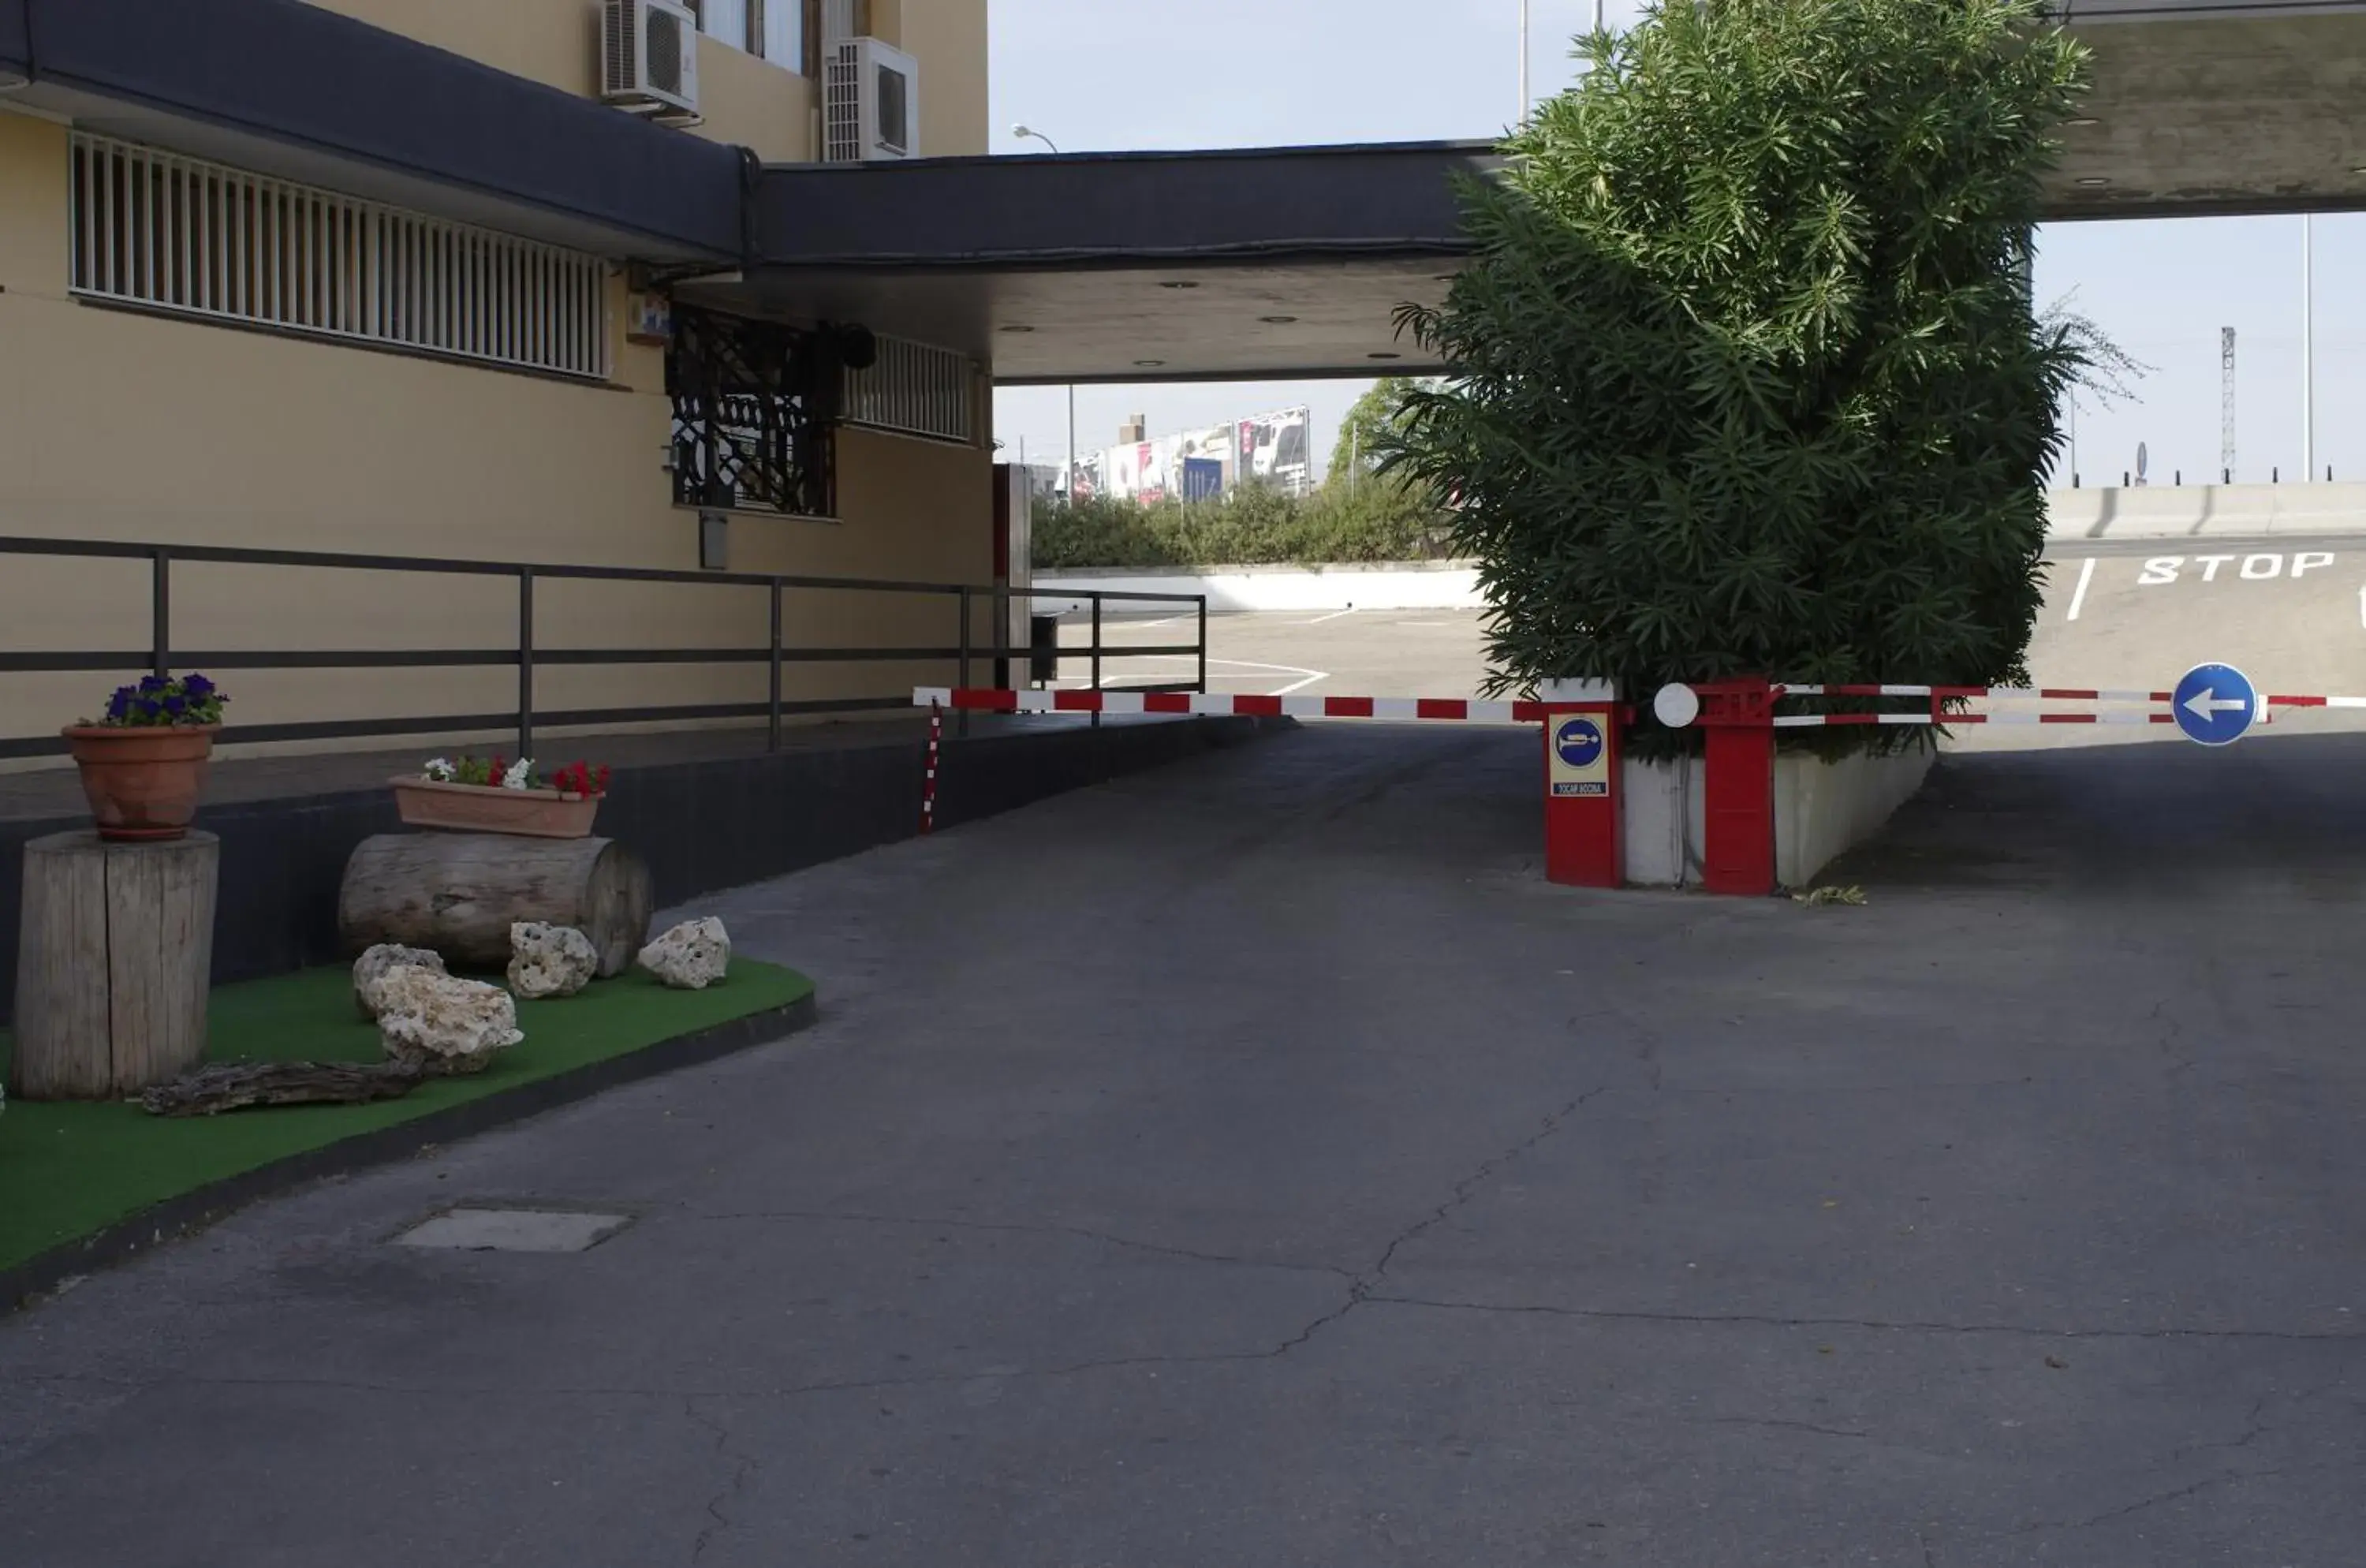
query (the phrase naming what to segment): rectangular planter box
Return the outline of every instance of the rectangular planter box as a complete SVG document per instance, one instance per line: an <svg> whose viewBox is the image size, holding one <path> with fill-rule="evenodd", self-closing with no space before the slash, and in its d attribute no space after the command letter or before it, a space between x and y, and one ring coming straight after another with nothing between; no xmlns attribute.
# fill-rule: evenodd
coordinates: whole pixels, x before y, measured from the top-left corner
<svg viewBox="0 0 2366 1568"><path fill-rule="evenodd" d="M1782 754L1775 759L1773 799L1776 881L1782 887L1803 889L1836 856L1878 833L1895 811L1921 789L1935 759L1932 751L1922 750L1879 758L1857 755L1831 763L1808 755ZM1705 852L1705 764L1697 758L1677 762L1649 763L1628 758L1622 762L1620 811L1624 875L1628 884L1640 886L1688 886L1699 884Z"/></svg>
<svg viewBox="0 0 2366 1568"><path fill-rule="evenodd" d="M516 790L494 786L442 783L421 777L391 780L400 818L408 826L454 830L567 839L585 838L591 833L601 798L546 789Z"/></svg>

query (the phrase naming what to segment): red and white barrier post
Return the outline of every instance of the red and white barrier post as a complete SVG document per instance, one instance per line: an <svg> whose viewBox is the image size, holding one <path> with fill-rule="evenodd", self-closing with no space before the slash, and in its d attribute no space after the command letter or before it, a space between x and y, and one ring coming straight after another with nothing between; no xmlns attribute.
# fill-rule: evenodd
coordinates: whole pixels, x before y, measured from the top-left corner
<svg viewBox="0 0 2366 1568"><path fill-rule="evenodd" d="M1624 883L1619 797L1620 716L1615 682L1573 681L1550 683L1543 693L1546 869L1548 880L1563 886L1616 888Z"/></svg>

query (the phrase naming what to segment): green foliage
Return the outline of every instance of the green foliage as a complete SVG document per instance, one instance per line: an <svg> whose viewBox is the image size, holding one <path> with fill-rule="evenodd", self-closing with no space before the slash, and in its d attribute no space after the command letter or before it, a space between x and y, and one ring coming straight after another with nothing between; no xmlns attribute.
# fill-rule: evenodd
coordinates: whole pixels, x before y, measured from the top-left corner
<svg viewBox="0 0 2366 1568"><path fill-rule="evenodd" d="M1402 322L1456 370L1450 383L1411 393L1382 467L1457 504L1452 545L1482 563L1497 692L1561 676L1611 676L1642 697L1667 681L1751 674L1814 682L2017 682L2041 597L2042 476L2059 443L2056 409L2092 350L2067 324L2034 316L2025 273L2044 175L2085 82L2085 51L2025 0L1685 0L1653 8L1632 33L1581 39L1592 71L1511 140L1506 177L1464 186L1476 257L1438 310L1407 307ZM1817 732L1842 745L1883 744L1881 728ZM1646 731L1640 749L1665 753L1679 738Z"/></svg>
<svg viewBox="0 0 2366 1568"><path fill-rule="evenodd" d="M1442 553L1445 530L1438 510L1402 482L1379 479L1353 488L1335 484L1301 500L1264 486L1244 486L1223 501L1170 501L1145 507L1122 500L1099 499L1039 508L1032 522L1032 563L1039 569L1202 567L1227 565L1393 561L1431 558Z"/></svg>
<svg viewBox="0 0 2366 1568"><path fill-rule="evenodd" d="M1330 461L1327 482L1334 485L1348 482L1352 469L1360 465L1364 472L1355 479L1368 479L1380 454L1403 424L1405 400L1411 392L1428 384L1420 378L1394 376L1381 378L1347 410Z"/></svg>

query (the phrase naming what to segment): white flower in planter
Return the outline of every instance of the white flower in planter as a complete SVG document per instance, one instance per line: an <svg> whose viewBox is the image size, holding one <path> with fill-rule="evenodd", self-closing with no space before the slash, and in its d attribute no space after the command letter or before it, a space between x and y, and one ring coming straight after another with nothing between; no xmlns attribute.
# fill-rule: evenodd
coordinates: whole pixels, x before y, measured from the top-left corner
<svg viewBox="0 0 2366 1568"><path fill-rule="evenodd" d="M448 759L438 757L428 761L422 766L422 775L432 782L447 783L453 782L456 776L456 769Z"/></svg>
<svg viewBox="0 0 2366 1568"><path fill-rule="evenodd" d="M531 786L533 764L530 759L521 758L512 764L502 777L501 783L504 788L522 791Z"/></svg>

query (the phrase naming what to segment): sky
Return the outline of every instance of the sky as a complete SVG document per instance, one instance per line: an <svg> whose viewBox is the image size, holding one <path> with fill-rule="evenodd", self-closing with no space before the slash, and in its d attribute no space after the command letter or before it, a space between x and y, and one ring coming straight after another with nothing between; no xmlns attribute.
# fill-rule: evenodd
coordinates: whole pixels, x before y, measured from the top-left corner
<svg viewBox="0 0 2366 1568"><path fill-rule="evenodd" d="M1518 112L1518 0L1198 0L1187 6L1166 0L994 0L991 49L992 152L1020 155L1042 147L1009 136L1023 122L1073 152L1497 137ZM2041 304L2066 299L2150 370L2117 405L2083 393L2076 416L2078 466L2084 484L2116 483L2146 446L2153 482L2197 481L2220 467L2222 417L2221 328L2236 329L2236 479L2294 479L2303 464L2302 221L2299 218L2094 222L2052 226L2041 231L2035 285ZM2366 268L2366 214L2315 220L2315 463L2338 479L2366 479L2366 292L2346 287ZM1326 461L1342 415L1369 381L1078 388L1078 445L1089 452L1110 445L1126 416L1142 412L1154 436L1306 402L1312 407L1316 460ZM1059 462L1067 444L1067 392L1058 387L998 389L995 421L1007 459ZM1574 81L1569 40L1590 24L1591 0L1531 0L1531 92L1541 97ZM1610 26L1632 20L1636 6L1609 0Z"/></svg>

